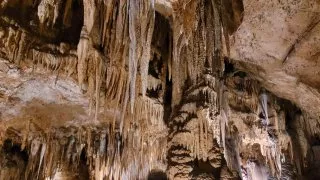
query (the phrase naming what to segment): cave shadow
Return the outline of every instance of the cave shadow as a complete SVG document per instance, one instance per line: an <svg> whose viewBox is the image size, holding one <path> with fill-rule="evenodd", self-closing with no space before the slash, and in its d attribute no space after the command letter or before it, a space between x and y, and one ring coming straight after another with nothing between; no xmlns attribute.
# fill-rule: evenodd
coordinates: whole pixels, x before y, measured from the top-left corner
<svg viewBox="0 0 320 180"><path fill-rule="evenodd" d="M160 170L153 170L151 171L150 171L148 175L147 180L168 180L168 178L165 172L164 172Z"/></svg>

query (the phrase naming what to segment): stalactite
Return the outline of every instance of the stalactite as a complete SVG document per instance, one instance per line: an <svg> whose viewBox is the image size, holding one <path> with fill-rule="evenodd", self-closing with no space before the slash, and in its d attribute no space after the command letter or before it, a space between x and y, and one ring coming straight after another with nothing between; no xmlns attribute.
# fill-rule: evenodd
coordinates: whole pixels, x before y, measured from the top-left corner
<svg viewBox="0 0 320 180"><path fill-rule="evenodd" d="M128 11L129 13L129 34L130 40L129 59L128 66L129 70L128 74L129 74L128 78L130 83L130 103L131 113L133 113L134 106L135 90L136 77L137 69L137 65L139 54L140 53L137 48L137 40L140 37L136 37L136 30L140 30L137 26L137 22L135 21L138 21L137 15L139 12L139 1L129 1Z"/></svg>
<svg viewBox="0 0 320 180"><path fill-rule="evenodd" d="M77 61L77 57L73 55L63 56L65 55L55 55L49 54L45 52L37 51L39 50L32 49L31 51L32 57L32 61L34 65L41 65L49 71L55 72L58 71L62 71L68 75L69 76L70 76L76 72Z"/></svg>
<svg viewBox="0 0 320 180"><path fill-rule="evenodd" d="M67 0L66 3L63 16L63 24L69 24L70 22L68 21L68 17L70 17L70 13L72 13L71 10L72 0Z"/></svg>
<svg viewBox="0 0 320 180"><path fill-rule="evenodd" d="M49 14L46 13L49 13L49 7L48 7L50 2L49 2L45 0L44 0L42 1L41 1L38 7L38 13L37 13L41 26L43 26L43 25L46 20L47 19L49 18Z"/></svg>
<svg viewBox="0 0 320 180"><path fill-rule="evenodd" d="M19 42L18 47L19 49L17 50L17 54L14 58L14 62L17 64L21 63L19 62L23 60L26 53L27 40L27 36L26 32L22 31L21 33Z"/></svg>
<svg viewBox="0 0 320 180"><path fill-rule="evenodd" d="M144 96L146 91L146 87L148 68L149 61L150 57L152 34L153 34L154 18L155 18L154 1L145 1L141 0L141 1L134 2L130 1L128 10L129 16L129 35L130 39L129 60L128 64L129 68L130 92L130 98L131 112L133 112L135 98L136 94L135 90L138 64L139 63L141 77L142 95Z"/></svg>
<svg viewBox="0 0 320 180"><path fill-rule="evenodd" d="M98 52L96 52L94 57L96 60L96 75L95 73L96 79L96 86L95 90L96 96L95 94L96 103L95 116L95 120L97 121L100 108L100 90L102 82L103 75L102 77L103 67L104 66L103 63L104 63L102 57L98 55L97 57L96 53Z"/></svg>
<svg viewBox="0 0 320 180"><path fill-rule="evenodd" d="M269 179L268 175L265 168L253 162L249 162L251 163L248 163L248 169L247 167L248 175L248 180L252 180L257 179L265 180Z"/></svg>
<svg viewBox="0 0 320 180"><path fill-rule="evenodd" d="M226 127L228 120L227 122L227 118L224 112L225 111L222 111L221 122L220 126L221 128L221 134L222 146L224 150L224 155L227 162L227 166L228 165L231 163L227 160L229 160L228 155L228 153L226 151L226 128L228 127Z"/></svg>
<svg viewBox="0 0 320 180"><path fill-rule="evenodd" d="M44 157L46 150L46 145L44 142L41 146L40 157L39 166L38 167L37 174L37 178L39 178L39 177L41 166L43 162Z"/></svg>
<svg viewBox="0 0 320 180"><path fill-rule="evenodd" d="M267 127L269 124L268 109L268 103L267 105L268 99L267 95L264 91L261 95L262 113L263 111L264 117L264 121L265 121L264 123Z"/></svg>
<svg viewBox="0 0 320 180"><path fill-rule="evenodd" d="M80 164L80 157L85 145L87 147L85 152L87 157L87 167L90 173L90 177L99 179L108 178L113 178L128 177L128 179L133 179L136 177L145 178L152 167L157 165L155 160L160 158L160 163L163 157L162 154L166 151L161 142L165 136L160 139L138 139L142 136L136 132L138 131L131 131L129 136L136 137L131 140L138 140L138 144L134 143L130 143L121 148L120 143L120 139L118 139L112 134L117 132L110 132L108 128L100 130L93 127L83 127L83 131L79 129L68 135L62 133L63 129L57 130L45 135L51 138L44 141L37 139L28 138L31 147L27 170L25 177L37 178L38 179L55 176L56 172L62 170L70 165L70 169L77 169ZM110 142L112 137L116 138L114 140ZM141 169L142 163L145 169ZM147 147L148 143L152 147ZM120 152L122 152L122 157L120 156ZM131 169L135 167L137 169Z"/></svg>
<svg viewBox="0 0 320 180"><path fill-rule="evenodd" d="M155 19L155 17L154 0L150 0L152 1L146 1L142 2L144 7L143 9L147 10L147 12L142 12L142 14L145 14L144 17L140 17L142 21L140 21L141 25L141 41L143 49L142 55L140 61L140 67L142 96L145 96L147 80L148 75L148 71L151 49L151 44L154 27Z"/></svg>
<svg viewBox="0 0 320 180"><path fill-rule="evenodd" d="M82 27L81 36L77 49L78 61L78 67L77 65L78 73L78 77L79 85L82 89L83 88L84 80L85 80L87 76L86 73L88 66L87 54L89 49L89 45L88 32L86 28L86 26Z"/></svg>

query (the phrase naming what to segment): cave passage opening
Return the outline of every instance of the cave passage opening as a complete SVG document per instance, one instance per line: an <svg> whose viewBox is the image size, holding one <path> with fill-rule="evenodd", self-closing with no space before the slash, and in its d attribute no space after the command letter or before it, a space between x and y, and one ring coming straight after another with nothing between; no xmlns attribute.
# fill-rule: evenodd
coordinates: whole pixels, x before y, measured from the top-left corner
<svg viewBox="0 0 320 180"><path fill-rule="evenodd" d="M11 139L6 139L0 147L0 170L1 168L0 174L0 178L2 177L1 176L7 173L10 174L10 172L14 172L17 174L11 174L17 177L23 177L24 175L25 170L28 163L29 157L28 153L26 149L21 149L21 144L19 144L15 142Z"/></svg>
<svg viewBox="0 0 320 180"><path fill-rule="evenodd" d="M163 103L164 109L164 122L167 123L171 112L172 90L172 82L169 76L169 67L171 63L172 55L172 50L173 34L170 22L170 17L166 17L156 11L155 14L155 21L153 34L152 38L151 49L151 58L149 62L148 75L158 83L156 88L148 88L146 93L148 97L159 100L159 102Z"/></svg>

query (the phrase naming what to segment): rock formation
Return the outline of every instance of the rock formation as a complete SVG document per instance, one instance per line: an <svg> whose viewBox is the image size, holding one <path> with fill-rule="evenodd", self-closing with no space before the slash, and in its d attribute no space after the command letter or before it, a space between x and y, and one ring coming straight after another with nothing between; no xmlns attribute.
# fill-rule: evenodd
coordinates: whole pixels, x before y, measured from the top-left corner
<svg viewBox="0 0 320 180"><path fill-rule="evenodd" d="M219 179L265 180L270 179L320 179L320 174L320 65L319 61L320 43L320 3L316 0L261 1L249 0L0 0L0 180L15 179Z"/></svg>

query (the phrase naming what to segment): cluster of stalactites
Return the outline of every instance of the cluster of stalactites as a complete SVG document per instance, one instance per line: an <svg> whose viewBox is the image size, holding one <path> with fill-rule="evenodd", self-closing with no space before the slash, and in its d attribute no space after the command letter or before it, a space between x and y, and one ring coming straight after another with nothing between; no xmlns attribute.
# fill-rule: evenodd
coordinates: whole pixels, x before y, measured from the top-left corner
<svg viewBox="0 0 320 180"><path fill-rule="evenodd" d="M115 118L123 122L128 102L130 103L131 115L133 112L136 96L140 93L144 97L146 91L148 76L148 66L150 58L151 48L151 43L155 16L154 1L144 0L138 1L122 1L116 4L116 1L102 2L98 2L84 1L84 25L82 29L80 40L77 48L78 60L78 78L79 84L83 89L88 88L88 91L91 96L91 104L96 107L95 111L96 117L99 112L100 92L100 88L105 88L107 93L107 100L114 102L113 106L122 110L120 117ZM95 28L99 29L99 35L100 39L97 43L96 37L90 36L98 31ZM103 47L103 52L100 52L92 46L98 46ZM98 19L96 14L103 13L105 14ZM96 25L101 18L103 21L102 25ZM140 81L141 88L138 88L136 82ZM117 9L121 13L116 13L113 9ZM138 77L138 68L140 73ZM137 88L140 92L136 92Z"/></svg>
<svg viewBox="0 0 320 180"><path fill-rule="evenodd" d="M294 157L292 146L292 140L286 130L284 111L280 111L273 96L265 91L263 89L261 94L253 93L244 98L238 106L247 106L252 113L244 112L237 110L230 108L229 101L236 97L228 95L224 98L226 106L222 111L221 131L222 133L222 144L224 151L224 157L229 167L238 171L243 179L267 179L271 177L279 178L289 176L287 168L292 166ZM230 94L236 94L235 90L229 87L228 92ZM256 146L257 144L259 148L254 151L246 148ZM252 151L249 159L245 157L248 151ZM263 161L259 160L257 157L263 158ZM258 153L260 155L251 155L254 153ZM247 127L249 121L251 125ZM260 117L259 117L255 114L260 114ZM233 129L237 129L237 131L233 131ZM240 157L241 153L244 157ZM293 169L291 169L290 171L293 173Z"/></svg>
<svg viewBox="0 0 320 180"><path fill-rule="evenodd" d="M223 47L222 40L222 32L221 13L218 5L213 1L181 1L173 1L173 57L172 66L168 69L173 69L172 73L173 89L173 105L180 108L169 123L170 128L173 131L170 146L169 153L173 154L170 160L179 164L175 167L169 164L169 173L175 175L179 174L179 176L188 177L194 168L189 165L196 159L206 162L209 160L210 164L215 168L221 167L221 157L211 154L215 148L218 149L220 144L225 149L227 116L222 114L222 100L223 84L220 80L222 76L223 69L222 56ZM181 151L186 152L183 160L181 157ZM216 154L221 153L217 149Z"/></svg>
<svg viewBox="0 0 320 180"><path fill-rule="evenodd" d="M28 160L26 164L18 168L22 171L17 175L18 172L13 173L15 169L7 167L0 172L0 176L9 175L5 177L11 177L18 176L19 178L34 179L51 179L60 176L69 172L70 176L76 178L83 175L81 171L86 171L91 179L145 179L150 171L155 168L164 170L163 163L165 159L166 146L165 136L161 135L152 139L147 139L139 130L130 132L129 137L124 145L121 140L122 136L117 132L112 132L107 129L85 128L72 128L67 133L62 129L57 129L51 133L43 134L39 134L39 132L30 132L21 137L23 142L20 148L28 153Z"/></svg>
<svg viewBox="0 0 320 180"><path fill-rule="evenodd" d="M182 99L183 89L187 87L199 84L203 78L203 74L207 73L219 78L220 78L223 71L222 62L222 55L223 47L222 38L223 40L222 32L221 13L217 4L213 1L207 1L203 0L199 1L185 1L176 1L172 2L173 10L173 58L171 67L168 69L174 69L171 74L174 88L173 89L173 102L178 103Z"/></svg>
<svg viewBox="0 0 320 180"><path fill-rule="evenodd" d="M41 0L37 8L37 14L40 25L40 31L44 31L45 29L49 29L58 24L58 19L62 19L61 23L65 26L70 28L71 24L72 10L73 1L71 0L61 1L63 0ZM30 3L33 5L39 2L33 2Z"/></svg>
<svg viewBox="0 0 320 180"><path fill-rule="evenodd" d="M84 1L84 22L76 52L72 51L65 52L63 43L59 48L54 45L45 52L40 48L28 47L27 38L32 43L32 38L27 36L26 32L10 28L8 37L4 39L7 55L12 62L24 61L27 56L33 64L40 64L47 69L54 72L64 72L70 75L76 73L79 84L82 90L86 91L90 99L89 109L95 120L100 119L99 114L108 113L113 113L110 133L106 132L93 132L89 131L78 133L67 138L66 142L61 142L53 137L42 139L27 138L26 147L29 152L29 159L25 175L34 178L52 177L66 168L78 169L81 153L85 151L92 179L102 179L102 177L118 179L122 178L129 179L143 179L152 167L165 160L165 143L165 134L163 119L163 107L161 102L145 96L146 88L160 82L148 83L148 66L150 58L153 29L155 16L154 1L145 0L133 1ZM42 0L38 8L38 15L42 27L52 26L56 23L61 1ZM160 138L153 133L156 131L163 136ZM99 40L96 39L96 31L99 31ZM126 108L129 101L132 108ZM152 135L160 139L150 139ZM70 1L66 1L66 5L70 6ZM99 139L98 143L92 139ZM105 108L100 108L103 104Z"/></svg>
<svg viewBox="0 0 320 180"><path fill-rule="evenodd" d="M309 117L295 106L288 102L284 103L283 100L269 93L258 84L249 82L254 80L247 77L239 81L239 77L232 77L233 80L241 83L236 85L226 81L227 87L224 98L226 107L222 111L223 117L221 124L222 145L224 150L224 157L229 167L238 170L243 179L268 179L273 178L282 179L291 179L297 175L301 175L308 165L309 157L312 161L312 153L308 156L308 152L312 151L312 147L308 144L308 140L320 132L311 127L319 121ZM287 127L292 127L289 132ZM251 90L247 88L251 86Z"/></svg>
<svg viewBox="0 0 320 180"><path fill-rule="evenodd" d="M18 29L10 27L6 28L0 29L1 33L1 37L0 41L1 51L5 53L5 55L8 59L10 61L14 63L19 64L21 60L22 60L26 57L28 48L27 45L27 33L23 30Z"/></svg>
<svg viewBox="0 0 320 180"><path fill-rule="evenodd" d="M6 32L2 32L1 43L4 47L3 51L9 60L18 64L23 61L30 58L34 64L42 64L46 68L50 70L59 72L63 70L69 75L77 73L77 79L82 90L86 91L90 98L90 112L95 115L94 119L97 120L101 105L100 101L112 102L108 105L122 111L115 121L124 121L127 109L127 104L130 103L131 114L134 114L135 97L141 94L144 98L148 85L148 68L151 51L151 44L155 20L154 0L122 1L112 0L114 1L83 1L83 24L78 45L76 50L70 50L66 43L61 43L60 46L43 44L35 37L31 37L31 34L11 24ZM38 5L37 10L38 18L41 26L46 28L55 25L58 19L62 19L64 24L68 24L72 4L71 0L62 3L62 0L41 0ZM101 88L105 93L101 96Z"/></svg>

